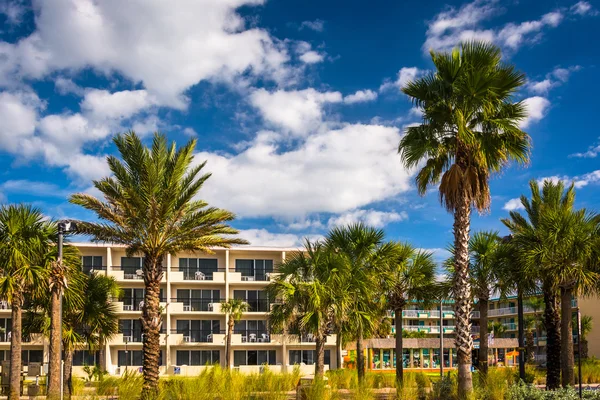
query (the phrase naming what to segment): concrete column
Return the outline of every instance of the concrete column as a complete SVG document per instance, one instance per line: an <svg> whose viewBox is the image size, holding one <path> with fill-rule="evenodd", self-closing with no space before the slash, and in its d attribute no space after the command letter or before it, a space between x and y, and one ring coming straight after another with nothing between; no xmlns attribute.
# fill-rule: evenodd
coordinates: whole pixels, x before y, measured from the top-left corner
<svg viewBox="0 0 600 400"><path fill-rule="evenodd" d="M106 264L107 269L106 274L108 274L108 270L112 265L112 255L111 248L109 247L107 247Z"/></svg>
<svg viewBox="0 0 600 400"><path fill-rule="evenodd" d="M453 352L451 347L449 350L449 368L452 368L453 364Z"/></svg>
<svg viewBox="0 0 600 400"><path fill-rule="evenodd" d="M171 326L171 321L170 310L169 306L171 299L171 281L170 279L171 275L172 261L171 254L168 254L166 262L167 266L166 273L166 308L165 312L166 324L165 357L165 364L167 371L169 371L171 364L170 342Z"/></svg>
<svg viewBox="0 0 600 400"><path fill-rule="evenodd" d="M421 368L425 367L424 366L424 361L425 361L424 359L423 350L421 347L419 350L420 367Z"/></svg>
<svg viewBox="0 0 600 400"><path fill-rule="evenodd" d="M430 348L429 351L429 368L432 368L433 366L433 350L435 350Z"/></svg>
<svg viewBox="0 0 600 400"><path fill-rule="evenodd" d="M229 260L229 256L230 254L229 250L225 250L225 301L229 300L229 267L230 269Z"/></svg>
<svg viewBox="0 0 600 400"><path fill-rule="evenodd" d="M413 368L414 366L414 360L413 355L414 349L409 349L409 368Z"/></svg>

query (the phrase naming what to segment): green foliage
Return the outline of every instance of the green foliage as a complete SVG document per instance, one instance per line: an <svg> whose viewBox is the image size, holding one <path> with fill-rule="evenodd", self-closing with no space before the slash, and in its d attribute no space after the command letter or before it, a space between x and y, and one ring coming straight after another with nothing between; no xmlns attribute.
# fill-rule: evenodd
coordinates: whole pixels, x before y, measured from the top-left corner
<svg viewBox="0 0 600 400"><path fill-rule="evenodd" d="M581 371L582 371L582 382L585 384L596 383L600 383L600 360L594 358L589 359L583 359ZM579 375L578 374L578 367L576 364L575 379L577 380Z"/></svg>

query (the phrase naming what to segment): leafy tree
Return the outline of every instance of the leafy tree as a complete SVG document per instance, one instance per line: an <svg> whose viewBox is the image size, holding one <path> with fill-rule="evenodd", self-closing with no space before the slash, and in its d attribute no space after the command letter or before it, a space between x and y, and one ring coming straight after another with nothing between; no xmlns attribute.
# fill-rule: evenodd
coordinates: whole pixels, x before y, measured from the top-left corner
<svg viewBox="0 0 600 400"><path fill-rule="evenodd" d="M385 268L382 272L385 278L388 304L395 314L395 326L396 332L402 332L402 313L407 304L412 301L418 301L422 303L429 300L435 290L435 273L436 265L431 252L420 251L407 243L396 243L394 249L396 253L394 259L384 264ZM403 354L403 334L397 334L395 338L395 351L398 358ZM402 362L396 362L396 380L400 387L403 383L403 367Z"/></svg>
<svg viewBox="0 0 600 400"><path fill-rule="evenodd" d="M227 319L228 325L226 348L226 365L228 369L231 368L231 360L230 356L231 350L231 340L235 323L239 321L242 317L244 312L247 312L249 309L249 304L240 299L229 299L228 301L221 304L221 312L225 314Z"/></svg>
<svg viewBox="0 0 600 400"><path fill-rule="evenodd" d="M293 252L278 268L280 274L269 286L268 290L271 297L278 299L271 312L271 322L274 327L286 329L292 325L297 326L301 333L314 335L316 344L316 352L315 375L318 379L324 376L324 364L325 344L329 326L332 320L333 305L336 300L331 289L337 284L340 257L326 248L325 244L319 241L312 243L307 239L304 244L304 251Z"/></svg>
<svg viewBox="0 0 600 400"><path fill-rule="evenodd" d="M340 257L340 279L338 283L338 293L344 293L344 297L340 299L338 306L343 307L344 318L353 328L355 333L357 356L357 368L359 380L362 384L365 376L365 366L363 342L365 335L372 333L383 313L385 305L384 295L380 289L385 278L379 274L385 269L385 265L396 260L396 244L384 241L385 234L383 230L368 227L361 223L346 226L333 228L326 237L326 246Z"/></svg>
<svg viewBox="0 0 600 400"><path fill-rule="evenodd" d="M2 206L0 212L0 297L10 304L12 322L9 383L9 400L16 400L20 398L20 385L22 362L21 356L22 342L22 317L26 292L33 298L46 291L48 274L44 264L44 256L48 251L51 239L56 231L54 225L46 219L40 210L23 204Z"/></svg>
<svg viewBox="0 0 600 400"><path fill-rule="evenodd" d="M178 149L174 143L169 144L165 135L155 133L151 147L146 147L134 132L114 137L114 142L123 160L112 156L106 157L112 176L94 182L94 186L104 197L100 200L89 194L81 193L72 196L70 201L96 213L100 222L77 222L78 232L92 236L93 240L125 245L128 256L140 254L144 257L143 274L145 288L144 305L142 310L143 348L143 379L142 399L157 396L158 390L160 347L159 339L162 322L160 307L160 283L163 276L163 260L167 255L187 251L211 253L214 247L226 247L247 242L230 236L239 233L227 224L234 219L234 214L228 211L208 206L206 202L197 199L200 190L210 174L201 174L206 163L194 163L195 139Z"/></svg>
<svg viewBox="0 0 600 400"><path fill-rule="evenodd" d="M466 42L450 53L430 52L436 71L407 84L402 90L423 112L423 121L420 125L407 128L406 134L401 140L398 150L406 168L413 168L423 165L416 177L417 190L423 195L429 186L439 187L440 201L454 216L454 247L456 252L454 288L456 324L455 337L458 359L459 398L467 397L472 391L471 354L473 346L470 328L471 294L468 250L471 208L475 207L479 211L489 210L491 199L489 185L490 175L501 171L511 160L523 164L528 162L530 139L518 126L527 115L524 103L512 100L518 89L526 82L525 75L515 70L514 66L502 62L501 50L492 44L481 42Z"/></svg>
<svg viewBox="0 0 600 400"><path fill-rule="evenodd" d="M480 345L478 358L479 362L479 370L484 377L488 373L488 354L489 350L487 324L488 326L488 318L489 300L498 280L501 249L501 239L497 232L487 231L475 233L471 238L469 243L470 253L470 272L475 296L478 300L477 304L480 315Z"/></svg>

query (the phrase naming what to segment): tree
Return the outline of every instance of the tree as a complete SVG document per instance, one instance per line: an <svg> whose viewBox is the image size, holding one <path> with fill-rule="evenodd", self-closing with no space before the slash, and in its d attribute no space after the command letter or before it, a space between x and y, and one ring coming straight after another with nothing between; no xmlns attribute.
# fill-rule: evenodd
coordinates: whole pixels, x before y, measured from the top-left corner
<svg viewBox="0 0 600 400"><path fill-rule="evenodd" d="M371 333L377 325L377 318L381 317L385 304L385 297L381 290L385 277L379 274L386 269L385 265L396 259L396 244L384 241L385 234L383 230L368 227L361 223L340 227L333 228L326 237L326 244L328 248L340 257L340 276L338 293L345 293L344 298L340 300L338 306L342 305L346 321L354 329L356 342L358 378L361 383L365 380L365 366L363 342L365 335Z"/></svg>
<svg viewBox="0 0 600 400"><path fill-rule="evenodd" d="M473 346L470 329L471 293L469 271L469 253L468 249L471 207L483 212L489 209L491 198L489 188L490 174L500 172L511 160L522 164L528 162L530 139L519 127L519 123L527 116L524 102L514 102L513 97L518 89L526 82L525 75L515 70L513 66L502 62L501 50L492 44L481 42L468 42L449 53L430 52L436 71L409 83L402 89L423 112L423 121L420 125L407 128L406 134L401 140L398 150L407 169L423 165L416 177L417 189L422 196L430 186L439 186L440 199L445 208L454 215L455 277L454 281L456 325L455 334L458 362L459 397L466 397L472 392L471 353Z"/></svg>
<svg viewBox="0 0 600 400"><path fill-rule="evenodd" d="M47 290L47 271L43 265L43 255L47 252L52 235L56 232L52 223L47 220L40 210L26 205L9 205L0 207L0 297L10 303L12 324L10 355L9 400L20 399L20 385L22 362L21 356L22 342L22 315L26 292L32 298Z"/></svg>
<svg viewBox="0 0 600 400"><path fill-rule="evenodd" d="M385 276L389 307L395 312L395 350L397 359L396 366L396 380L399 386L403 386L403 366L401 360L403 352L403 344L402 313L407 304L412 301L424 302L431 298L431 294L435 289L435 274L436 264L433 259L433 253L420 251L407 243L395 243L396 258L391 262L386 264L383 272Z"/></svg>
<svg viewBox="0 0 600 400"><path fill-rule="evenodd" d="M581 329L580 336L581 334L582 354L579 356L583 359L588 358L588 345L587 336L591 332L593 325L593 317L586 315L581 315Z"/></svg>
<svg viewBox="0 0 600 400"><path fill-rule="evenodd" d="M277 299L277 303L272 306L271 317L272 327L286 330L291 326L297 326L302 334L312 334L315 338L316 352L315 375L318 379L324 376L324 364L325 344L329 327L332 321L333 307L335 300L332 289L337 283L340 257L325 247L324 243L318 241L314 242L306 240L304 244L304 250L292 253L278 268L279 275L269 286L268 290L271 297Z"/></svg>
<svg viewBox="0 0 600 400"><path fill-rule="evenodd" d="M594 268L590 268L589 260L594 251L595 235L597 231L597 217L584 210L574 210L575 193L573 184L566 191L563 183L546 180L541 191L536 181L530 181L531 201L521 195L521 200L526 212L526 217L515 211L510 211L510 218L502 220L512 233L512 241L523 264L536 271L541 282L545 305L544 322L547 333L547 388L556 389L561 382L561 371L563 387L570 384L574 381L574 366L572 340L572 315L571 296L581 290L588 291L594 289L598 280L598 274Z"/></svg>
<svg viewBox="0 0 600 400"><path fill-rule="evenodd" d="M231 340L235 323L239 321L242 317L244 312L248 312L249 304L240 299L229 299L228 301L221 304L221 310L226 316L228 324L227 338L226 347L226 365L229 370L231 367L231 360L230 356L231 348Z"/></svg>
<svg viewBox="0 0 600 400"><path fill-rule="evenodd" d="M200 174L207 163L194 163L195 139L178 149L174 143L169 144L165 135L155 133L151 147L146 147L134 132L114 137L114 142L123 160L112 156L106 157L112 176L94 182L94 187L103 195L104 199L98 199L87 193L74 194L69 201L96 213L100 222L77 222L78 232L89 235L96 241L125 245L128 256L143 255L143 275L145 288L144 305L142 310L143 350L143 379L142 399L153 397L158 393L160 346L159 340L162 321L160 306L160 283L163 276L163 260L168 255L185 251L211 253L213 247L227 247L248 242L228 236L239 233L227 224L235 215L228 211L208 206L206 202L197 199L201 188L211 174Z"/></svg>
<svg viewBox="0 0 600 400"><path fill-rule="evenodd" d="M533 310L533 315L534 321L537 340L536 349L537 354L539 355L541 347L540 344L540 339L542 335L542 322L540 318L539 312L544 310L544 305L543 298L538 296L533 296L528 298L526 302L527 306Z"/></svg>
<svg viewBox="0 0 600 400"><path fill-rule="evenodd" d="M483 377L487 375L488 367L488 354L489 350L487 324L488 326L488 312L490 295L495 288L498 277L500 249L501 245L501 240L497 232L489 231L485 232L478 232L471 237L469 245L470 251L470 272L472 279L475 297L478 299L478 308L480 315L480 343L478 359L479 363L479 369Z"/></svg>
<svg viewBox="0 0 600 400"><path fill-rule="evenodd" d="M533 332L536 328L537 320L535 316L530 316L524 319L526 340L526 362L531 364L535 363L534 341L534 337Z"/></svg>

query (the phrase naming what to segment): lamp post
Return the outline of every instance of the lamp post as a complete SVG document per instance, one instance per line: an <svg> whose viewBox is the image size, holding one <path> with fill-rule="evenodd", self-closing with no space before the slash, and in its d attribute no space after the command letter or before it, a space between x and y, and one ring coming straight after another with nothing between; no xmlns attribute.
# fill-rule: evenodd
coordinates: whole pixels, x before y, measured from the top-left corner
<svg viewBox="0 0 600 400"><path fill-rule="evenodd" d="M127 375L129 361L128 352L128 340L126 337L125 342L125 375Z"/></svg>
<svg viewBox="0 0 600 400"><path fill-rule="evenodd" d="M579 397L582 398L582 373L581 368L582 348L581 325L581 312L579 306L577 308L577 331L578 353L578 370L579 392Z"/></svg>
<svg viewBox="0 0 600 400"><path fill-rule="evenodd" d="M67 285L66 279L65 277L64 286L60 291L59 322L60 353L61 357L60 382L60 399L63 400L64 394L64 355L62 331L63 323L63 303L64 289ZM63 244L64 234L72 231L75 227L75 223L68 220L63 220L58 222L57 226L58 230L58 257L57 261L59 267L62 271L63 263Z"/></svg>
<svg viewBox="0 0 600 400"><path fill-rule="evenodd" d="M443 334L444 336L443 329L443 300L440 300L440 304L439 308L440 312L440 321L439 319L440 327L440 378L443 378L444 370L444 341Z"/></svg>

